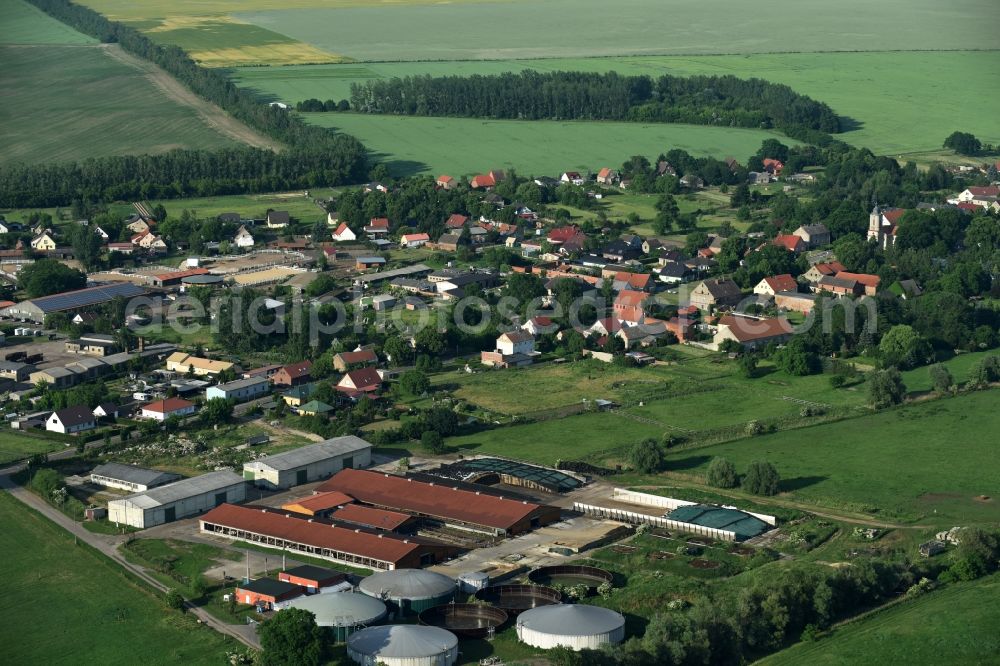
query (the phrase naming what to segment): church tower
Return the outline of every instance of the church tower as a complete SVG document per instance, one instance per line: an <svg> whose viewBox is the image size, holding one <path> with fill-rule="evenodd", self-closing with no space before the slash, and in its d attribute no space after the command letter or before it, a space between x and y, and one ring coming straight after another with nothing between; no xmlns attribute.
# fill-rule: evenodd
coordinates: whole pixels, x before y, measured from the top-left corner
<svg viewBox="0 0 1000 666"><path fill-rule="evenodd" d="M881 228L882 214L877 204L876 203L870 215L869 222L869 227L867 237L869 241L875 240L880 247L884 246L884 241Z"/></svg>

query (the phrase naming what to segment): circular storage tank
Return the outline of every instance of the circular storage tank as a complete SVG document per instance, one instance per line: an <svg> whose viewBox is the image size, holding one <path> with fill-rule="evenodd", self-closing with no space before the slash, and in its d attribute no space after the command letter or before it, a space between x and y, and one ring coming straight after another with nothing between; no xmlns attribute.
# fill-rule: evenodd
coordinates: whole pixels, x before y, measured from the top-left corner
<svg viewBox="0 0 1000 666"><path fill-rule="evenodd" d="M419 614L419 620L422 625L440 627L448 630L460 636L470 638L489 638L492 630L496 630L506 622L508 618L507 613L499 608L483 604L448 604L425 610Z"/></svg>
<svg viewBox="0 0 1000 666"><path fill-rule="evenodd" d="M359 664L367 666L377 664L388 666L451 666L456 663L458 656L458 639L452 632L436 627L413 625L388 625L362 629L350 635L347 639L347 652L350 659Z"/></svg>
<svg viewBox="0 0 1000 666"><path fill-rule="evenodd" d="M529 609L556 604L561 604L562 600L561 593L551 588L535 585L524 585L510 584L490 586L476 593L475 598L502 609L511 617Z"/></svg>
<svg viewBox="0 0 1000 666"><path fill-rule="evenodd" d="M474 594L480 590L489 586L490 582L490 578L488 574L484 572L468 572L461 575L457 578L460 591L465 594Z"/></svg>
<svg viewBox="0 0 1000 666"><path fill-rule="evenodd" d="M200 274L181 278L181 284L189 286L211 286L223 284L223 277L218 275L210 274Z"/></svg>
<svg viewBox="0 0 1000 666"><path fill-rule="evenodd" d="M582 584L587 586L589 593L593 594L601 584L613 582L613 574L606 570L594 567L579 565L557 565L537 568L529 573L528 578L532 583L549 586L560 585L567 587L574 587Z"/></svg>
<svg viewBox="0 0 1000 666"><path fill-rule="evenodd" d="M391 612L397 612L402 615L415 614L433 607L449 603L454 597L456 586L454 580L444 575L426 570L412 569L399 569L388 571L378 572L362 580L359 586L360 592L386 602Z"/></svg>
<svg viewBox="0 0 1000 666"><path fill-rule="evenodd" d="M377 623L387 615L386 605L381 601L372 597L351 592L338 592L300 597L289 602L288 606L307 610L315 614L317 625L331 627L337 641L341 642L346 641L348 636L359 628Z"/></svg>
<svg viewBox="0 0 1000 666"><path fill-rule="evenodd" d="M520 614L517 619L516 629L519 640L531 646L546 649L562 646L578 651L585 648L595 649L604 644L617 644L623 640L625 619L622 615L612 610L600 607L576 604L560 604L530 609Z"/></svg>

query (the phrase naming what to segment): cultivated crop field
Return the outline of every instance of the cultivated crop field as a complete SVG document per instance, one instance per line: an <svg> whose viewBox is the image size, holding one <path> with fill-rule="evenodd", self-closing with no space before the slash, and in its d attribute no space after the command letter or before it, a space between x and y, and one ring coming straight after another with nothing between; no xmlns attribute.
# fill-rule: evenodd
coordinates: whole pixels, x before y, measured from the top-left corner
<svg viewBox="0 0 1000 666"><path fill-rule="evenodd" d="M942 522L1000 521L1000 489L995 440L983 435L1000 429L1000 413L996 411L997 392L985 391L958 397L914 404L907 407L838 422L746 439L673 455L667 464L702 475L713 456L725 456L743 470L752 460L768 460L777 467L791 498L826 506L855 510L872 509L876 518Z"/></svg>
<svg viewBox="0 0 1000 666"><path fill-rule="evenodd" d="M673 124L488 120L460 118L442 118L379 116L348 113L310 113L305 115L309 122L358 137L396 176L411 175L423 172L469 174L496 168L513 169L526 174L557 174L570 169L595 169L602 165L619 165L631 155L647 155L679 147L697 155L734 155L744 159L755 152L766 138L784 138L768 131Z"/></svg>
<svg viewBox="0 0 1000 666"><path fill-rule="evenodd" d="M1000 604L996 603L1000 590L1000 575L968 583L958 583L836 629L830 637L814 642L803 642L759 662L768 666L808 664L819 666L849 665L857 663L862 654L866 663L896 664L900 663L923 664L937 663L944 654L950 663L978 664L997 663L983 656L1000 654L1000 634L995 630L1000 624Z"/></svg>
<svg viewBox="0 0 1000 666"><path fill-rule="evenodd" d="M269 101L279 100L290 104L309 98L341 100L350 97L350 84L367 80L418 75L434 76L491 74L528 69L539 71L612 71L632 75L732 75L742 78L756 77L789 85L796 91L827 103L845 119L845 131L839 138L877 152L894 155L939 150L943 138L960 126L989 142L1000 142L1000 128L992 111L1000 104L1000 51L910 52L756 54L752 55L584 58L477 61L364 63L273 68L245 68L232 71L235 83L253 90ZM984 103L969 104L967 78L985 83L975 96Z"/></svg>
<svg viewBox="0 0 1000 666"><path fill-rule="evenodd" d="M178 102L159 87L115 45L99 45L19 0L2 0L0 17L13 16L16 30L0 37L0 84L7 100L0 110L0 163L35 163L83 159L98 156L163 152L177 148L213 148L236 145L188 106Z"/></svg>
<svg viewBox="0 0 1000 666"><path fill-rule="evenodd" d="M0 495L0 522L4 527L0 542L4 554L5 602L9 611L4 620L4 661L13 664L68 664L85 662L124 666L139 663L220 664L224 659L224 651L234 648L234 642L206 627L197 624L194 618L166 608L162 601L126 577L118 565L75 541L71 535L2 491Z"/></svg>

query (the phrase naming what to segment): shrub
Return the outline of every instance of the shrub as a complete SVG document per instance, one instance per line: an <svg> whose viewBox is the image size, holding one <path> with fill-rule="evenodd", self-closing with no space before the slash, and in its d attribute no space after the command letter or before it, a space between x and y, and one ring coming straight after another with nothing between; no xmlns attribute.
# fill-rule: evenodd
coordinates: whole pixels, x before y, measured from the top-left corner
<svg viewBox="0 0 1000 666"><path fill-rule="evenodd" d="M753 494L764 495L768 496L777 494L780 482L780 476L776 469L771 463L763 461L755 461L750 464L747 472L742 481L742 487Z"/></svg>
<svg viewBox="0 0 1000 666"><path fill-rule="evenodd" d="M905 397L906 389L898 370L894 368L874 371L869 378L869 402L874 409L881 409L900 404Z"/></svg>
<svg viewBox="0 0 1000 666"><path fill-rule="evenodd" d="M663 450L655 440L651 439L647 439L638 443L631 447L628 453L628 459L631 465L640 472L647 473L654 473L659 471L663 468L665 461Z"/></svg>
<svg viewBox="0 0 1000 666"><path fill-rule="evenodd" d="M168 607L178 610L184 610L184 599L178 590L172 590L167 594L166 601Z"/></svg>
<svg viewBox="0 0 1000 666"><path fill-rule="evenodd" d="M708 469L707 478L709 485L721 488L733 488L739 485L739 478L734 464L727 459L720 457L716 457L711 462Z"/></svg>
<svg viewBox="0 0 1000 666"><path fill-rule="evenodd" d="M936 363L930 367L929 372L935 392L943 395L950 392L954 384L954 379L947 367L940 363Z"/></svg>

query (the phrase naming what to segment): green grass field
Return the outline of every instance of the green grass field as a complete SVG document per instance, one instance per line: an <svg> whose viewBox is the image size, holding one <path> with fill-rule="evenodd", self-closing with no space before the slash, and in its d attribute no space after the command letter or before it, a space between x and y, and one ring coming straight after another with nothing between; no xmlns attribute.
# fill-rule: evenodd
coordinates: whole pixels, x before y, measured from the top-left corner
<svg viewBox="0 0 1000 666"><path fill-rule="evenodd" d="M75 544L73 537L5 493L0 493L0 522L4 527L0 539L0 547L4 552L5 604L9 610L4 621L4 661L13 664L79 664L83 654L85 662L113 665L180 663L214 665L225 661L224 652L235 647L234 642L197 623L194 618L166 608L162 601L125 576L117 565L86 547Z"/></svg>
<svg viewBox="0 0 1000 666"><path fill-rule="evenodd" d="M95 39L78 32L66 25L49 17L40 10L20 0L0 0L0 24L4 28L0 40L2 44L70 44L88 45L98 43Z"/></svg>
<svg viewBox="0 0 1000 666"><path fill-rule="evenodd" d="M863 661L867 663L928 665L945 663L960 664L1000 664L1000 634L996 631L1000 623L1000 605L996 602L1000 591L1000 573L974 582L956 584L874 614L836 629L831 636L818 641L801 643L758 662L762 666L774 666L808 664L812 666L848 666Z"/></svg>
<svg viewBox="0 0 1000 666"><path fill-rule="evenodd" d="M360 8L329 8L317 1L314 9L290 11L284 8L233 13L235 17L328 51L365 61L491 59L619 55L753 53L976 48L997 48L997 36L991 27L999 17L997 5L989 0L961 0L943 5L932 0L884 0L875 4L864 0L847 0L834 4L821 1L737 3L721 0L692 3L681 0L629 0L610 6L599 0L548 0L544 2L500 2L399 5L375 3ZM976 21L956 21L956 16L981 18Z"/></svg>
<svg viewBox="0 0 1000 666"><path fill-rule="evenodd" d="M1000 52L959 51L955 52L901 52L814 54L809 53L718 56L631 57L522 60L376 63L234 69L232 80L259 93L265 99L294 103L307 98L348 99L352 82L421 74L436 76L490 74L528 69L539 71L617 71L623 74L723 75L730 74L743 78L758 77L788 85L827 104L851 122L840 138L853 144L865 146L878 153L898 154L938 150L944 138L960 126L989 142L1000 142L1000 130L991 111L1000 103ZM968 79L986 82L977 95L984 104L967 105ZM891 104L875 103L890 98Z"/></svg>
<svg viewBox="0 0 1000 666"><path fill-rule="evenodd" d="M616 166L635 154L650 155L673 148L681 148L698 155L735 156L744 159L755 152L763 140L782 136L766 131L685 125L628 123L485 120L476 119L407 117L328 113L305 114L309 122L356 136L396 175L410 175L423 172L469 174L496 168L514 169L525 174L557 174L570 169L596 169L605 164Z"/></svg>
<svg viewBox="0 0 1000 666"><path fill-rule="evenodd" d="M30 437L19 434L8 428L0 431L0 464L26 458L37 453L47 453L63 449L65 444L38 437Z"/></svg>
<svg viewBox="0 0 1000 666"><path fill-rule="evenodd" d="M936 524L949 522L1000 521L998 470L993 438L985 435L1000 428L1000 412L996 411L997 391L985 391L953 398L919 403L899 409L823 425L777 433L679 453L671 456L667 467L703 476L712 457L721 456L732 460L741 471L753 460L768 460L778 468L789 498L825 506L874 511L873 516L888 519L916 520Z"/></svg>

